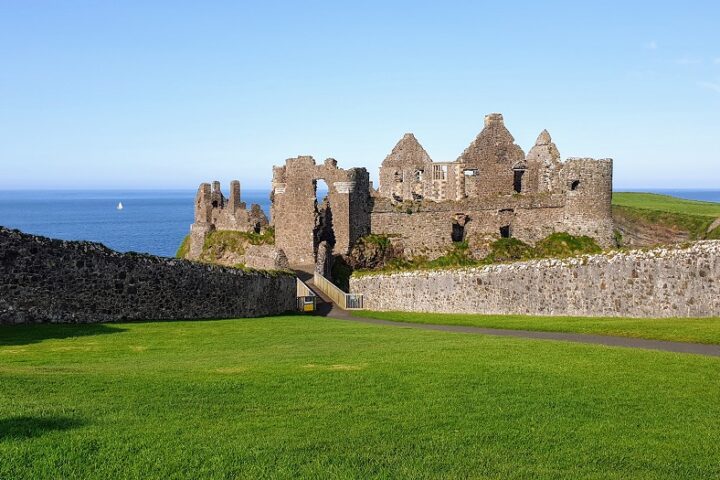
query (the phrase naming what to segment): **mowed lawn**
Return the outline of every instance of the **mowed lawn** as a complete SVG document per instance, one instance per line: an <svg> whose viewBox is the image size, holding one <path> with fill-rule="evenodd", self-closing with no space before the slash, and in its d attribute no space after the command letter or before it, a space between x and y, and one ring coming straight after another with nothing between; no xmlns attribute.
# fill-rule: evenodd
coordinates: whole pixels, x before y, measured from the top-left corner
<svg viewBox="0 0 720 480"><path fill-rule="evenodd" d="M627 349L396 328L319 318L294 316L247 320L140 323L110 325L5 327L0 330L0 478L495 478L605 478L618 479L717 478L720 474L720 358Z"/></svg>
<svg viewBox="0 0 720 480"><path fill-rule="evenodd" d="M581 317L511 315L449 314L437 313L356 311L354 316L413 323L466 326L501 329L592 334L693 343L720 344L720 318L676 318L658 319L636 318Z"/></svg>

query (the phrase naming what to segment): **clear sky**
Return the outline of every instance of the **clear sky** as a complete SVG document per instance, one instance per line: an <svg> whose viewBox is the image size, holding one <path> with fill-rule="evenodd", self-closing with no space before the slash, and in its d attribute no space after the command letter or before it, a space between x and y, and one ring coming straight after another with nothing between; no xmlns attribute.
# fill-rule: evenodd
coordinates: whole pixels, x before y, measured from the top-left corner
<svg viewBox="0 0 720 480"><path fill-rule="evenodd" d="M716 1L491 2L413 1L314 2L1 0L0 5L0 188L194 188L202 181L240 179L245 189L269 186L272 165L299 154L337 158L341 167L366 166L375 179L379 164L405 132L413 131L435 161L453 161L481 130L485 113L500 111L519 145L527 152L542 129L548 128L563 156L614 157L616 187L667 187L720 188L720 3Z"/></svg>

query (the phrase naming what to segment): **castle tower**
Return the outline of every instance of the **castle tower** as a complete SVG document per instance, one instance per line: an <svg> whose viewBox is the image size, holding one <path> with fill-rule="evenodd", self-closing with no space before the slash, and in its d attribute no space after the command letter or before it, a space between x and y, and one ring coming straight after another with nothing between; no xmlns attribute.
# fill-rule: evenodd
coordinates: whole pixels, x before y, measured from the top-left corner
<svg viewBox="0 0 720 480"><path fill-rule="evenodd" d="M586 235L595 238L601 246L607 247L613 245L613 226L611 205L612 195L612 175L613 163L612 159L569 158L563 166L560 175L561 186L564 191L566 199L565 205L564 226L567 232L574 235Z"/></svg>

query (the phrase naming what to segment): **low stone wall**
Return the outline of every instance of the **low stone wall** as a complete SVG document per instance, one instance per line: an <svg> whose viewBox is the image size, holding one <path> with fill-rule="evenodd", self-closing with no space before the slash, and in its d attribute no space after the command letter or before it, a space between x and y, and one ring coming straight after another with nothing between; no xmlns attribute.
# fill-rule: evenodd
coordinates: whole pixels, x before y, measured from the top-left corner
<svg viewBox="0 0 720 480"><path fill-rule="evenodd" d="M351 292L364 294L364 307L371 310L454 313L507 314L631 317L699 317L720 316L720 241L697 242L688 248L677 247L588 256L562 260L552 259L457 270L419 271L352 277Z"/></svg>
<svg viewBox="0 0 720 480"><path fill-rule="evenodd" d="M296 281L293 275L284 273L244 272L240 270L133 253L121 254L96 243L64 241L29 235L0 227L0 324L51 322L104 322L128 320L192 319L251 317L278 314L295 309L296 300Z"/></svg>

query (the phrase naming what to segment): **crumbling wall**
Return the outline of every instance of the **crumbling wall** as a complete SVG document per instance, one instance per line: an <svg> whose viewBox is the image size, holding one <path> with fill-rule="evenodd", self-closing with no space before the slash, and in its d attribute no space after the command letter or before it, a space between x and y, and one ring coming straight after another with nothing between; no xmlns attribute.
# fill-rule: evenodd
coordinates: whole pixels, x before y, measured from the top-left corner
<svg viewBox="0 0 720 480"><path fill-rule="evenodd" d="M477 242L485 243L489 239L497 239L501 237L501 228L509 227L511 236L532 244L555 232L564 230L564 195L528 195L511 197L493 196L482 198L467 199L457 202L435 202L429 201L412 203L396 204L387 199L374 198L371 216L372 234L385 235L393 235L400 238L405 249L405 255L410 257L423 256L433 259L445 253L454 240L465 240L473 247ZM453 239L453 225L462 219L463 235L462 239Z"/></svg>
<svg viewBox="0 0 720 480"><path fill-rule="evenodd" d="M197 260L201 255L204 241L207 235L214 230L221 230L259 233L263 229L269 227L269 221L259 205L254 204L248 210L245 203L241 201L241 189L239 181L233 180L230 185L230 195L227 199L221 191L220 182L203 183L199 186L195 200L195 211L194 222L191 226L188 259Z"/></svg>
<svg viewBox="0 0 720 480"><path fill-rule="evenodd" d="M318 244L323 240L317 234L321 213L316 194L318 180L324 180L328 186L328 203L331 210L332 225L328 226L333 232L335 254L346 254L357 239L369 232L369 208L370 188L369 175L365 169L339 169L334 159L327 159L323 165L317 165L312 157L302 156L286 160L285 166L274 168L273 189L273 214L277 247L285 252L291 265L315 265Z"/></svg>
<svg viewBox="0 0 720 480"><path fill-rule="evenodd" d="M371 310L452 313L553 315L623 317L699 317L720 316L720 241L703 241L686 248L678 247L587 256L563 260L551 259L458 270L432 271L418 271L361 276L351 278L351 292L364 294L364 307Z"/></svg>
<svg viewBox="0 0 720 480"><path fill-rule="evenodd" d="M121 254L96 243L63 241L30 235L0 227L0 324L41 323L89 323L131 320L202 319L254 317L278 314L294 310L296 282L293 275L281 272L269 273L250 272L192 262L131 253Z"/></svg>
<svg viewBox="0 0 720 480"><path fill-rule="evenodd" d="M554 232L565 232L593 237L601 245L606 247L614 245L611 209L612 183L612 160L572 159L563 163L558 149L547 130L542 131L526 157L505 126L502 114L486 115L484 128L454 163L434 163L413 135L407 133L385 159L380 169L380 188L372 203L371 233L401 236L407 252L433 257L440 255L452 245L450 235L457 218L467 218L462 230L463 238L472 242L473 238L498 238L506 234L529 243L534 243Z"/></svg>

